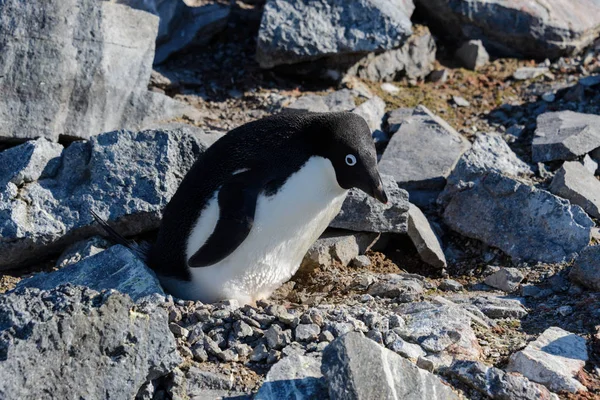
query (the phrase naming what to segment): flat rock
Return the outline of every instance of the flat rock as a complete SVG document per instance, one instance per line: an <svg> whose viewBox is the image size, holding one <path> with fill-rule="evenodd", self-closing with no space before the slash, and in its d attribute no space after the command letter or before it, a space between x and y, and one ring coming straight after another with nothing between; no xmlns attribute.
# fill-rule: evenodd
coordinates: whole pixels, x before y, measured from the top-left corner
<svg viewBox="0 0 600 400"><path fill-rule="evenodd" d="M519 81L533 79L543 75L550 70L546 67L519 67L513 74L513 78Z"/></svg>
<svg viewBox="0 0 600 400"><path fill-rule="evenodd" d="M600 183L593 174L585 166L578 162L565 162L557 172L551 183L549 190L554 194L569 200L573 204L579 205L590 215L596 218L600 218Z"/></svg>
<svg viewBox="0 0 600 400"><path fill-rule="evenodd" d="M18 146L12 147L4 151L0 152L0 188L6 187L9 183L20 186L54 174L59 166L61 154L63 150L63 146L41 138L40 140L30 141Z"/></svg>
<svg viewBox="0 0 600 400"><path fill-rule="evenodd" d="M112 246L107 240L100 236L94 236L89 239L77 242L68 247L58 258L55 264L57 268L62 268L77 263L82 260L97 254Z"/></svg>
<svg viewBox="0 0 600 400"><path fill-rule="evenodd" d="M481 40L470 40L462 45L456 52L455 57L462 63L464 67L474 71L488 64L489 62L489 55L484 46Z"/></svg>
<svg viewBox="0 0 600 400"><path fill-rule="evenodd" d="M478 296L471 299L470 302L488 317L493 319L508 318L519 319L527 315L527 311L523 305L524 300L519 298L513 298L493 296Z"/></svg>
<svg viewBox="0 0 600 400"><path fill-rule="evenodd" d="M516 290L521 282L524 278L524 275L516 268L502 268L496 272L485 278L484 282L488 285L494 288L499 289L505 292L510 293Z"/></svg>
<svg viewBox="0 0 600 400"><path fill-rule="evenodd" d="M50 392L54 398L134 398L144 383L165 375L183 361L177 351L175 340L168 327L168 319L166 310L151 303L146 304L142 309L136 308L130 297L110 291L102 294L92 290L68 285L47 291L29 288L21 288L0 297L0 376L12 378L0 380L0 397L7 400L16 399L47 398Z"/></svg>
<svg viewBox="0 0 600 400"><path fill-rule="evenodd" d="M125 246L116 245L95 255L86 258L79 262L49 273L39 273L30 278L20 281L16 287L32 287L44 290L48 290L70 282L74 285L83 286L99 291L107 289L113 289L130 296L135 302L143 297L155 294L165 295L155 274Z"/></svg>
<svg viewBox="0 0 600 400"><path fill-rule="evenodd" d="M265 5L258 36L256 58L262 68L270 68L280 65L310 61L329 56L363 54L400 47L412 33L410 18L414 9L413 1L384 2L369 0L363 0L356 2L348 2L341 0L322 0L307 2L298 1L270 0Z"/></svg>
<svg viewBox="0 0 600 400"><path fill-rule="evenodd" d="M589 114L584 114L571 111L560 111L544 113L537 118L537 126L532 146L532 157L534 162L545 162L555 160L572 160L593 150L600 147L600 116Z"/></svg>
<svg viewBox="0 0 600 400"><path fill-rule="evenodd" d="M368 288L368 295L391 298L400 298L401 301L405 302L415 300L418 296L424 292L423 286L419 280L409 275L397 274L386 274L379 279Z"/></svg>
<svg viewBox="0 0 600 400"><path fill-rule="evenodd" d="M551 390L556 392L561 391L574 392L587 390L575 377L582 369L588 359L586 339L557 327L551 327L546 330L534 341L528 344L525 349L511 355L508 366L508 371L518 372L533 381L543 384Z"/></svg>
<svg viewBox="0 0 600 400"><path fill-rule="evenodd" d="M419 192L434 192L431 197L435 199L446 183L447 178L464 152L469 149L470 145L461 135L443 120L436 116L423 106L417 106L410 117L404 120L397 131L391 139L381 159L379 166L381 173L393 176L400 187L408 190L414 203L421 206L422 202L415 200L419 197Z"/></svg>
<svg viewBox="0 0 600 400"><path fill-rule="evenodd" d="M415 246L422 260L428 264L436 268L442 269L446 267L446 259L441 246L439 239L435 234L426 217L419 208L411 204L409 209L408 222L408 235Z"/></svg>
<svg viewBox="0 0 600 400"><path fill-rule="evenodd" d="M0 108L0 118L3 122L0 128L0 140L16 141L43 137L58 142L59 137L86 139L94 135L116 129L138 129L152 122L171 119L194 111L190 107L164 95L148 91L159 20L155 15L119 4L93 0L36 0L25 3L19 0L8 0L0 4L0 41L3 47L0 65L4 78L0 80L0 92L4 93Z"/></svg>
<svg viewBox="0 0 600 400"><path fill-rule="evenodd" d="M600 29L600 3L588 0L549 0L542 2L528 2L497 0L459 0L450 2L435 0L418 0L418 4L424 13L449 36L458 39L481 39L488 51L505 56L517 56L540 59L553 59L574 54L588 46L597 36Z"/></svg>
<svg viewBox="0 0 600 400"><path fill-rule="evenodd" d="M569 279L570 279L585 287L589 288L593 290L600 291L600 246L588 246L580 252L579 256L575 261L569 275Z"/></svg>
<svg viewBox="0 0 600 400"><path fill-rule="evenodd" d="M468 181L463 181L446 188L445 193L454 193L445 198L447 205L443 214L444 221L453 230L465 236L480 240L489 245L499 248L511 257L528 261L559 262L568 259L588 244L594 224L581 208L547 192L524 184L514 179L491 172L470 175Z"/></svg>
<svg viewBox="0 0 600 400"><path fill-rule="evenodd" d="M264 382L255 397L256 400L269 400L292 399L303 400L318 399L327 397L327 384L321 372L321 363L315 358L297 355L292 355L281 360L272 366L267 375Z"/></svg>
<svg viewBox="0 0 600 400"><path fill-rule="evenodd" d="M383 186L389 200L387 204L383 204L377 200L372 198L362 191L357 189L351 189L348 194L343 204L340 212L331 223L329 227L358 231L383 233L387 232L394 233L406 233L407 229L408 209L409 209L408 194L405 190L400 189L392 177L384 175L382 175Z"/></svg>
<svg viewBox="0 0 600 400"><path fill-rule="evenodd" d="M350 111L356 108L354 97L354 93L348 89L342 89L324 96L308 94L298 98L290 105L285 108L284 111L292 110L293 111L326 112Z"/></svg>
<svg viewBox="0 0 600 400"><path fill-rule="evenodd" d="M457 378L464 383L482 393L492 399L499 400L509 399L514 400L529 400L533 399L544 400L550 400L554 398L552 393L545 387L529 380L521 375L507 373L500 369L488 366L481 362L477 361L461 361L454 362L447 373Z"/></svg>
<svg viewBox="0 0 600 400"><path fill-rule="evenodd" d="M374 96L354 109L352 112L359 115L364 118L372 132L376 130L381 129L382 121L385 114L385 103L380 97Z"/></svg>
<svg viewBox="0 0 600 400"><path fill-rule="evenodd" d="M73 143L61 153L57 168L40 165L39 180L18 186L10 182L0 189L0 269L17 267L58 251L65 246L99 231L94 225L90 210L94 210L123 235L137 234L158 227L162 211L177 188L180 181L200 153L207 148L198 138L180 129L172 131L110 132L96 136L88 141ZM14 151L11 156L17 157L23 152ZM49 175L43 171L53 171ZM17 147L30 145L26 143Z"/></svg>
<svg viewBox="0 0 600 400"><path fill-rule="evenodd" d="M400 400L441 399L458 399L457 395L435 375L419 368L409 361L357 333L349 333L333 341L325 350L323 354L322 371L328 382L330 399L335 400L339 399L350 400L371 399L375 398Z"/></svg>

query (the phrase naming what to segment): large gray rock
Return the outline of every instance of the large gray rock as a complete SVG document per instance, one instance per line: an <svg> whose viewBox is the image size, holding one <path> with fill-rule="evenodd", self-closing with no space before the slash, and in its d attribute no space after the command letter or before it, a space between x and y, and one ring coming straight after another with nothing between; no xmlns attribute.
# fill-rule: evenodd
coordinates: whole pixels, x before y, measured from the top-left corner
<svg viewBox="0 0 600 400"><path fill-rule="evenodd" d="M254 398L256 400L269 400L292 399L301 400L322 399L327 397L327 386L324 378L321 372L321 363L315 358L294 354L287 357L273 365L267 374L264 382Z"/></svg>
<svg viewBox="0 0 600 400"><path fill-rule="evenodd" d="M422 260L428 264L436 268L442 269L446 267L446 259L441 246L439 239L434 232L426 217L419 208L411 204L409 209L408 224L408 235L415 246Z"/></svg>
<svg viewBox="0 0 600 400"><path fill-rule="evenodd" d="M583 368L588 359L586 344L586 339L557 327L551 327L546 330L534 341L528 344L526 348L512 355L509 360L508 371L519 372L531 380L542 384L554 391L565 391L569 392L586 391L587 389L575 378Z"/></svg>
<svg viewBox="0 0 600 400"><path fill-rule="evenodd" d="M50 273L40 273L19 282L17 287L33 287L44 290L48 290L67 283L80 286L84 286L99 291L107 289L113 289L130 296L135 302L141 298L155 294L165 295L155 274L138 258L127 247L116 245L108 249L79 262Z"/></svg>
<svg viewBox="0 0 600 400"><path fill-rule="evenodd" d="M481 39L488 50L505 55L522 56L542 59L549 58L556 58L562 55L570 55L584 48L594 40L600 30L600 4L593 0L553 0L528 2L497 0L417 0L417 4L438 24L446 30L447 34L456 38Z"/></svg>
<svg viewBox="0 0 600 400"><path fill-rule="evenodd" d="M88 239L77 242L66 248L56 261L55 266L58 268L62 268L70 265L75 264L84 259L95 255L111 247L111 245L108 240L100 236L93 236Z"/></svg>
<svg viewBox="0 0 600 400"><path fill-rule="evenodd" d="M505 292L510 293L516 290L521 282L524 278L524 275L516 268L501 268L501 269L489 276L485 278L485 283L490 286L501 290Z"/></svg>
<svg viewBox="0 0 600 400"><path fill-rule="evenodd" d="M166 120L192 111L189 107L161 94L148 92L147 87L150 78L158 20L157 16L122 5L92 0L67 0L33 1L7 0L0 4L0 66L3 76L0 80L0 91L3 95L0 105L0 140L20 140L44 137L56 142L61 135L68 138L85 138L114 129L137 129L156 120Z"/></svg>
<svg viewBox="0 0 600 400"><path fill-rule="evenodd" d="M580 252L579 256L576 260L569 274L570 279L585 287L589 288L593 290L600 291L600 246L588 246Z"/></svg>
<svg viewBox="0 0 600 400"><path fill-rule="evenodd" d="M348 89L343 89L328 94L324 96L310 94L301 97L296 100L290 105L285 108L284 111L292 110L293 111L328 112L350 111L356 108L354 97L354 93Z"/></svg>
<svg viewBox="0 0 600 400"><path fill-rule="evenodd" d="M292 64L332 56L363 54L400 47L412 33L410 18L414 9L413 1L407 0L381 1L377 0L362 0L350 2L342 0L317 0L309 2L298 0L268 0L265 6L258 37L256 58L262 68L270 68L284 64Z"/></svg>
<svg viewBox="0 0 600 400"><path fill-rule="evenodd" d="M467 140L443 120L436 116L423 106L419 106L414 110L412 115L404 120L397 131L391 139L381 159L379 166L381 173L393 176L400 187L406 189L410 193L412 202L418 205L427 204L428 200L435 199L446 183L446 179L462 155L470 146Z"/></svg>
<svg viewBox="0 0 600 400"><path fill-rule="evenodd" d="M568 111L553 112L545 113L537 117L537 126L532 146L532 157L534 162L543 162L555 160L572 160L593 150L600 147L600 116L589 114L585 114Z"/></svg>
<svg viewBox="0 0 600 400"><path fill-rule="evenodd" d="M124 235L131 235L158 227L162 211L177 188L180 181L197 157L206 148L197 137L186 134L182 129L173 131L111 132L99 135L86 142L75 142L63 151L57 168L40 165L42 171L53 171L49 176L41 172L39 180L17 186L12 181L0 188L0 269L15 267L38 259L42 256L56 252L62 247L90 235L99 228L92 227L93 219L90 210L94 210ZM11 156L17 157L24 152L11 150Z"/></svg>
<svg viewBox="0 0 600 400"><path fill-rule="evenodd" d="M321 369L328 382L329 388L329 395L332 400L342 399L347 400L374 399L417 400L458 399L457 395L435 375L419 368L411 362L357 333L353 332L341 337L332 342L324 351Z"/></svg>
<svg viewBox="0 0 600 400"><path fill-rule="evenodd" d="M590 215L596 218L600 218L600 183L593 174L585 166L578 162L565 162L555 175L549 189L554 194L567 199L572 203L580 206Z"/></svg>
<svg viewBox="0 0 600 400"><path fill-rule="evenodd" d="M408 209L409 209L408 194L405 190L400 189L391 176L382 175L382 179L385 191L389 199L388 204L384 204L374 199L362 191L357 189L351 189L348 194L343 204L340 212L331 223L329 227L358 231L385 233L383 232L400 233L406 233L407 229Z"/></svg>
<svg viewBox="0 0 600 400"><path fill-rule="evenodd" d="M364 118L372 132L378 129L381 129L381 127L385 113L385 102L380 98L374 95L374 97L361 104L361 105L355 108L352 112L359 115Z"/></svg>
<svg viewBox="0 0 600 400"><path fill-rule="evenodd" d="M579 206L572 205L567 201L542 190L524 184L490 170L488 173L473 173L468 179L449 186L445 191L448 196L443 198L447 203L443 216L446 223L453 230L465 236L480 240L489 245L499 248L512 257L528 261L559 262L569 258L588 244L594 223Z"/></svg>
<svg viewBox="0 0 600 400"><path fill-rule="evenodd" d="M66 399L77 398L134 398L143 384L166 374L182 361L177 351L175 340L168 328L168 318L166 310L149 302L142 308L136 308L130 298L121 294L108 292L101 294L92 290L69 285L48 291L26 288L18 289L0 297L0 377L0 397L9 400L25 399L58 398Z"/></svg>

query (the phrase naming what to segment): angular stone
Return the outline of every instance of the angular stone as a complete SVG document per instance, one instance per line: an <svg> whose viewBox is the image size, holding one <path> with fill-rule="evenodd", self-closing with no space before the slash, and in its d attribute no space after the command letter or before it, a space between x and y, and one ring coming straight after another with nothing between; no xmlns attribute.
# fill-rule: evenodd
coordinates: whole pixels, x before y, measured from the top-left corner
<svg viewBox="0 0 600 400"><path fill-rule="evenodd" d="M305 95L297 99L290 105L283 109L285 111L299 111L322 112L332 112L349 111L355 109L354 93L348 89L343 89L331 93L325 96L315 95Z"/></svg>
<svg viewBox="0 0 600 400"><path fill-rule="evenodd" d="M587 170L592 174L595 175L597 170L599 166L597 161L596 161L588 154L586 154L580 162L585 168Z"/></svg>
<svg viewBox="0 0 600 400"><path fill-rule="evenodd" d="M519 67L513 74L513 78L518 81L525 80L533 79L543 75L550 70L546 67Z"/></svg>
<svg viewBox="0 0 600 400"><path fill-rule="evenodd" d="M600 291L600 246L588 246L580 252L579 256L576 260L569 274L569 279L570 279L585 287L589 288L593 290Z"/></svg>
<svg viewBox="0 0 600 400"><path fill-rule="evenodd" d="M372 263L369 257L365 255L360 255L356 257L350 262L350 265L356 268L365 268L369 267Z"/></svg>
<svg viewBox="0 0 600 400"><path fill-rule="evenodd" d="M295 340L302 342L308 342L316 340L320 332L320 327L315 324L299 324L295 330Z"/></svg>
<svg viewBox="0 0 600 400"><path fill-rule="evenodd" d="M369 287L368 294L375 296L393 298L400 298L404 301L411 301L424 292L423 286L421 285L420 281L409 276L405 276L401 274L390 274L383 276Z"/></svg>
<svg viewBox="0 0 600 400"><path fill-rule="evenodd" d="M19 189L12 182L0 189L0 269L18 267L55 252L67 245L100 230L92 226L94 221L90 210L94 210L123 235L137 234L158 227L162 211L177 188L180 181L199 155L207 147L196 138L179 129L174 131L110 132L96 136L86 142L75 142L63 151L57 168L51 176L41 175L38 181L23 184Z"/></svg>
<svg viewBox="0 0 600 400"><path fill-rule="evenodd" d="M387 345L387 348L404 357L410 360L415 361L421 357L425 357L426 353L419 345L407 342L401 338L398 337L392 342Z"/></svg>
<svg viewBox="0 0 600 400"><path fill-rule="evenodd" d="M158 21L157 16L122 5L93 0L35 0L31 1L9 0L0 4L0 42L3 46L0 68L3 72L0 87L3 98L0 108L0 140L22 140L43 137L56 142L60 137L86 139L94 135L116 129L138 129L152 122L169 119L192 112L191 108L159 93L148 92L147 87L150 79Z"/></svg>
<svg viewBox="0 0 600 400"><path fill-rule="evenodd" d="M554 399L553 394L545 387L539 384L535 383L520 375L507 373L500 369L488 366L478 361L456 361L452 365L448 372L451 376L455 376L464 383L495 400L529 400L533 399L544 400L549 400Z"/></svg>
<svg viewBox="0 0 600 400"><path fill-rule="evenodd" d="M479 296L471 299L471 303L488 317L493 319L504 318L510 318L519 319L527 315L527 310L523 307L524 299L514 298L509 298L490 296Z"/></svg>
<svg viewBox="0 0 600 400"><path fill-rule="evenodd" d="M40 138L8 149L4 151L0 152L0 191L10 182L18 187L23 185L54 174L59 166L59 160L64 147L60 144L51 142L44 138Z"/></svg>
<svg viewBox="0 0 600 400"><path fill-rule="evenodd" d="M537 1L525 3L518 1L492 0L459 0L455 1L417 0L422 12L429 17L430 22L445 30L445 34L455 39L481 39L488 51L507 56L517 56L540 59L555 59L561 56L571 55L585 48L594 41L600 29L600 6L597 2L586 0L549 0L542 2Z"/></svg>
<svg viewBox="0 0 600 400"><path fill-rule="evenodd" d="M329 112L329 108L325 102L323 96L315 95L306 95L299 98L293 103L286 108L286 110L296 110L312 112Z"/></svg>
<svg viewBox="0 0 600 400"><path fill-rule="evenodd" d="M445 279L440 283L439 288L444 291L448 291L457 292L463 290L463 285L456 281L451 279Z"/></svg>
<svg viewBox="0 0 600 400"><path fill-rule="evenodd" d="M355 189L350 190L343 204L340 212L331 223L329 227L358 231L384 233L384 232L399 233L406 233L407 229L408 209L409 209L408 194L405 190L400 189L392 177L384 175L382 175L382 180L385 191L388 197L388 204L385 205L369 196L361 190Z"/></svg>
<svg viewBox="0 0 600 400"><path fill-rule="evenodd" d="M485 278L485 283L490 286L501 290L505 292L510 293L516 290L521 282L524 278L524 275L516 268L501 268L500 270Z"/></svg>
<svg viewBox="0 0 600 400"><path fill-rule="evenodd" d="M463 44L457 51L455 57L460 60L464 67L474 71L488 64L489 60L489 55L484 46L481 40L472 40Z"/></svg>
<svg viewBox="0 0 600 400"><path fill-rule="evenodd" d="M508 371L519 372L531 380L543 384L554 392L565 391L573 393L588 390L576 378L588 359L586 339L557 327L551 327L546 330L534 341L528 344L525 349L511 355L508 366Z"/></svg>
<svg viewBox="0 0 600 400"><path fill-rule="evenodd" d="M392 137L381 159L379 166L381 173L393 176L400 187L409 191L412 201L419 206L422 202L414 200L419 196L419 192L432 193L429 197L435 198L445 185L446 179L464 152L469 149L470 145L460 134L444 121L422 106L414 109L412 116L403 121L398 131Z"/></svg>
<svg viewBox="0 0 600 400"><path fill-rule="evenodd" d="M111 246L107 240L99 236L94 236L86 240L75 243L66 249L57 260L55 264L57 268L62 268L66 266L78 263L84 259L97 254L105 250Z"/></svg>
<svg viewBox="0 0 600 400"><path fill-rule="evenodd" d="M544 113L537 118L537 126L532 146L532 158L534 162L545 162L555 160L572 160L593 150L600 147L600 116L589 114L584 114L571 111L560 111Z"/></svg>
<svg viewBox="0 0 600 400"><path fill-rule="evenodd" d="M26 288L21 288L0 297L0 376L11 379L0 379L0 397L8 399L47 398L49 393L56 398L134 398L144 383L165 375L183 361L177 351L175 340L168 327L166 309L151 303L146 304L143 309L136 308L129 297L118 293L99 293L88 289L67 285L48 291Z"/></svg>
<svg viewBox="0 0 600 400"><path fill-rule="evenodd" d="M309 61L333 55L337 56L347 54L351 55L391 49L401 46L412 33L410 18L414 9L413 2L382 2L371 0L356 2L348 2L341 0L321 0L308 2L275 0L268 0L265 6L258 36L256 58L262 68L271 68L278 65Z"/></svg>
<svg viewBox="0 0 600 400"><path fill-rule="evenodd" d="M16 287L34 287L44 290L48 290L66 283L87 287L99 291L107 289L114 289L122 293L127 294L135 301L143 297L155 294L165 295L154 273L126 247L119 245L115 245L107 250L61 269L50 273L39 273L30 278L20 281Z"/></svg>
<svg viewBox="0 0 600 400"><path fill-rule="evenodd" d="M374 95L374 97L361 104L361 105L355 108L352 112L359 115L364 118L372 132L381 129L382 121L385 114L385 102L380 98Z"/></svg>
<svg viewBox="0 0 600 400"><path fill-rule="evenodd" d="M593 174L588 171L585 166L578 162L565 162L557 172L551 183L549 190L554 194L569 200L573 204L579 205L590 215L596 218L600 218L600 183Z"/></svg>
<svg viewBox="0 0 600 400"><path fill-rule="evenodd" d="M445 193L454 191L443 214L444 220L451 229L465 236L480 240L489 245L498 247L511 257L528 261L559 262L569 258L588 244L594 224L581 208L549 193L524 184L495 172L489 172L471 176L471 180L448 187Z"/></svg>
<svg viewBox="0 0 600 400"><path fill-rule="evenodd" d="M439 240L433 231L426 217L419 208L411 204L409 209L408 224L408 234L416 248L422 260L428 264L436 268L442 269L446 267L446 259Z"/></svg>
<svg viewBox="0 0 600 400"><path fill-rule="evenodd" d="M315 358L297 355L291 355L274 364L268 372L264 382L254 398L256 400L272 400L289 399L306 400L327 398L327 384L321 372L321 363Z"/></svg>
<svg viewBox="0 0 600 400"><path fill-rule="evenodd" d="M329 395L332 400L352 400L371 399L418 400L422 399L439 400L459 399L457 395L435 375L419 368L409 361L357 333L349 333L333 341L324 351L321 369L329 384Z"/></svg>
<svg viewBox="0 0 600 400"><path fill-rule="evenodd" d="M453 103L457 106L460 107L470 107L471 104L464 98L460 96L452 96Z"/></svg>

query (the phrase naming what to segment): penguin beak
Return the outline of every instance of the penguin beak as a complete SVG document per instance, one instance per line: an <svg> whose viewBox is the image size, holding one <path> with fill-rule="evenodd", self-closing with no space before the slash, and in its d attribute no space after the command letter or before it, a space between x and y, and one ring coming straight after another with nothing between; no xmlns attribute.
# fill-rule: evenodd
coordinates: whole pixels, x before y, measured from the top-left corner
<svg viewBox="0 0 600 400"><path fill-rule="evenodd" d="M373 181L370 195L381 202L381 203L386 204L388 203L388 198L386 193L383 187L382 181L380 175L379 176L378 172L376 177Z"/></svg>

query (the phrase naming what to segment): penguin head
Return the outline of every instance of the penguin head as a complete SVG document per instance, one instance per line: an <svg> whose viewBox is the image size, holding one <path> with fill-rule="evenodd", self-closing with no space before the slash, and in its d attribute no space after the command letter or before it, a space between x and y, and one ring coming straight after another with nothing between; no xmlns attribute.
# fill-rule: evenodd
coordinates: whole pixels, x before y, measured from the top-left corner
<svg viewBox="0 0 600 400"><path fill-rule="evenodd" d="M365 120L357 114L346 112L338 112L322 114L319 123L319 129L314 130L318 132L319 138L321 155L329 159L334 167L337 181L340 186L345 189L358 188L383 203L387 203L388 199L383 187L382 181L377 166L377 155L371 132ZM323 147L323 138L325 143Z"/></svg>

